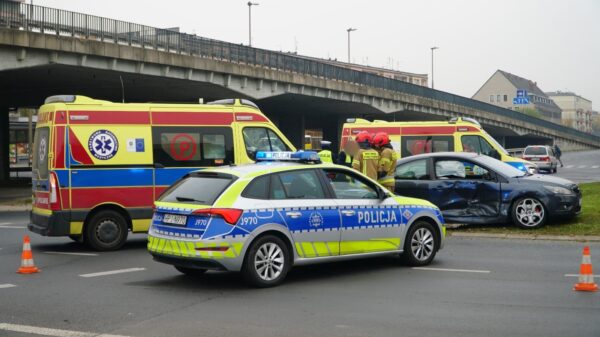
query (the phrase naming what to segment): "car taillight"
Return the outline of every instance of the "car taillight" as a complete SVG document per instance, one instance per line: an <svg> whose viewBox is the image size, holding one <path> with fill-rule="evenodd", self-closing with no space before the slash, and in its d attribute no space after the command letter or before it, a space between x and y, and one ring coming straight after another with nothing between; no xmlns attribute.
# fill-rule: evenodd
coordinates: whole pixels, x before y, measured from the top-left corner
<svg viewBox="0 0 600 337"><path fill-rule="evenodd" d="M531 160L531 157L529 157L523 156L522 159L527 160Z"/></svg>
<svg viewBox="0 0 600 337"><path fill-rule="evenodd" d="M244 211L240 209L226 208L206 208L204 209L199 209L194 211L193 214L197 215L214 216L219 216L223 218L226 222L232 225L235 225Z"/></svg>
<svg viewBox="0 0 600 337"><path fill-rule="evenodd" d="M542 157L541 160L544 161L550 161L550 158L548 157Z"/></svg>
<svg viewBox="0 0 600 337"><path fill-rule="evenodd" d="M49 175L49 199L50 209L55 210L61 209L60 208L59 195L58 180L55 174L56 173L51 172Z"/></svg>

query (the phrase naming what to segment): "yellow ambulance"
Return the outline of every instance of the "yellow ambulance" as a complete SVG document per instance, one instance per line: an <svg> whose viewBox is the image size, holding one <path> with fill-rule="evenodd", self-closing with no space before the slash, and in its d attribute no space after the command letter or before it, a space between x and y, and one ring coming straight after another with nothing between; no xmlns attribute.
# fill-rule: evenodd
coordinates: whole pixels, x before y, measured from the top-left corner
<svg viewBox="0 0 600 337"><path fill-rule="evenodd" d="M257 151L295 151L294 147L254 103L244 99L227 99L206 104L116 103L73 95L50 96L40 109L35 134L32 176L33 206L28 227L31 231L46 236L68 236L75 240L84 242L96 250L115 250L123 245L129 232L146 232L150 225L153 203L164 190L188 172L207 167L253 162Z"/></svg>
<svg viewBox="0 0 600 337"><path fill-rule="evenodd" d="M471 118L459 117L444 121L418 122L391 122L379 120L369 121L364 119L350 118L343 126L341 140L342 147L350 139L363 130L372 133L385 132L389 135L392 147L399 153L401 158L422 153L439 152L474 152L487 155L507 163L525 172L534 173L537 169L536 165L523 159L510 156L506 150L490 135L483 129L479 122Z"/></svg>

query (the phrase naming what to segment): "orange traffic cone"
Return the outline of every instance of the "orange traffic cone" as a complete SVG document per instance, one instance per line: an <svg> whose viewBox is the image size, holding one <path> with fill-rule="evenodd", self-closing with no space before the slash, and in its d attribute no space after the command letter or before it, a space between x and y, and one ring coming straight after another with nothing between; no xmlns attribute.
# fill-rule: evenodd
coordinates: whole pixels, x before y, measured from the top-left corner
<svg viewBox="0 0 600 337"><path fill-rule="evenodd" d="M24 238L23 249L20 268L17 271L17 273L26 274L36 273L40 271L34 264L30 243L30 239L28 235L25 235Z"/></svg>
<svg viewBox="0 0 600 337"><path fill-rule="evenodd" d="M594 281L594 277L592 269L591 259L589 246L585 246L583 250L583 254L582 261L580 268L579 283L575 284L573 290L578 291L588 291L592 292L594 291L598 291L598 285Z"/></svg>

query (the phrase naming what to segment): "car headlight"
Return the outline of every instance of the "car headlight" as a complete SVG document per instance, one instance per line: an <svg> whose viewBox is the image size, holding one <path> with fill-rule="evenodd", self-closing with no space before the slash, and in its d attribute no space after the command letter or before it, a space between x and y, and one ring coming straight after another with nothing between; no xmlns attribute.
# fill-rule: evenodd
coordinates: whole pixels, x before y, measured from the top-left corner
<svg viewBox="0 0 600 337"><path fill-rule="evenodd" d="M527 169L528 173L532 174L536 174L537 172L537 167L535 166L527 166Z"/></svg>
<svg viewBox="0 0 600 337"><path fill-rule="evenodd" d="M570 190L566 188L558 186L548 185L544 185L544 189L545 188L555 194L557 194L570 195L574 193Z"/></svg>

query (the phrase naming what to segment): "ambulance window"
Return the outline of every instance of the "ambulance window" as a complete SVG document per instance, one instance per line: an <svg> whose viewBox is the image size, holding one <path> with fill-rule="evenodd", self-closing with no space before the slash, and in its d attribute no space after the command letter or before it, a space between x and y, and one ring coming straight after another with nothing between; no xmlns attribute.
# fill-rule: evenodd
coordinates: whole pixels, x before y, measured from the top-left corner
<svg viewBox="0 0 600 337"><path fill-rule="evenodd" d="M275 132L269 129L268 131L272 149L272 151L288 151L290 150L285 144L277 135Z"/></svg>
<svg viewBox="0 0 600 337"><path fill-rule="evenodd" d="M453 137L449 136L402 136L401 141L401 149L402 157L407 157L413 155L424 153L439 152L453 151L454 147Z"/></svg>
<svg viewBox="0 0 600 337"><path fill-rule="evenodd" d="M269 193L268 194L270 176L269 175L265 176L262 176L254 179L246 188L242 193L242 197L246 198L257 199L268 199Z"/></svg>
<svg viewBox="0 0 600 337"><path fill-rule="evenodd" d="M369 184L363 179L353 173L340 170L325 169L324 172L334 192L337 199L378 199L378 192L373 188L372 184Z"/></svg>
<svg viewBox="0 0 600 337"><path fill-rule="evenodd" d="M289 199L325 199L325 194L319 179L315 171L313 170L302 170L300 171L291 171L278 174L284 189L286 198Z"/></svg>
<svg viewBox="0 0 600 337"><path fill-rule="evenodd" d="M482 137L478 135L466 135L461 137L463 148L463 152L474 152L480 154L482 154L493 157L497 157L498 155L496 150L491 146L487 140Z"/></svg>
<svg viewBox="0 0 600 337"><path fill-rule="evenodd" d="M225 127L153 127L152 131L153 135L153 148L154 162L162 165L165 167L189 167L216 166L233 163L233 141L231 128Z"/></svg>
<svg viewBox="0 0 600 337"><path fill-rule="evenodd" d="M34 177L37 171L37 177L40 179L48 179L48 154L50 150L49 135L49 127L44 127L42 128L37 128L35 133L34 140L34 154L32 160L32 166Z"/></svg>
<svg viewBox="0 0 600 337"><path fill-rule="evenodd" d="M247 127L243 129L243 135L247 153L250 158L254 158L255 153L259 151L289 151L290 149L285 144L277 135L276 133L269 129L262 127Z"/></svg>
<svg viewBox="0 0 600 337"><path fill-rule="evenodd" d="M225 136L221 134L204 134L202 137L202 147L205 160L206 159L225 159L226 155Z"/></svg>

